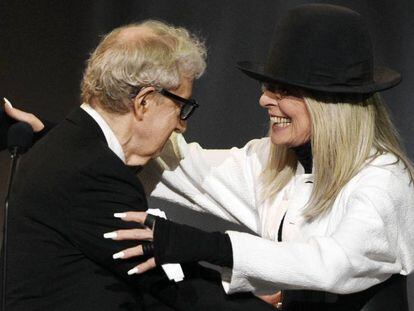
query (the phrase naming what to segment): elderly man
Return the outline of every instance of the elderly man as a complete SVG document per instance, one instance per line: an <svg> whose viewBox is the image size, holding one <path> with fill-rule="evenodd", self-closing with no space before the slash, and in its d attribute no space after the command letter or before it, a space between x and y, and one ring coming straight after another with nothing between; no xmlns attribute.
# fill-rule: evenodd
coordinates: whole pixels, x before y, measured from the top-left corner
<svg viewBox="0 0 414 311"><path fill-rule="evenodd" d="M239 299L227 298L216 279L201 272L186 275L185 280L176 284L169 281L160 269L142 275L133 273L132 268L143 262L151 264L147 259L113 261L113 254L124 248L135 246L134 242L115 243L102 237L104 233L120 228L129 229L137 226L114 218L114 214L128 210L147 211L147 204L143 188L135 173L137 168L159 154L172 132L183 132L186 128L186 120L198 105L190 99L193 80L199 77L205 69L205 50L202 43L182 28L175 28L159 22L148 21L115 29L104 37L88 61L82 83L82 104L57 126L24 157L15 180L10 203L8 272L6 301L7 311L28 310L146 310L142 293L149 292L165 303L162 310L257 310L271 308L251 296L244 296Z"/></svg>

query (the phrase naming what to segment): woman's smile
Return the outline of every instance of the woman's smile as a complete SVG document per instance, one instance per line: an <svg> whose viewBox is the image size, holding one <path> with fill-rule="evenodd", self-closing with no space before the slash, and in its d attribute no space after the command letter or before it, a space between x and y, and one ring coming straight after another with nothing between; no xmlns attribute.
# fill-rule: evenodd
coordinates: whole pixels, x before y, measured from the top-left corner
<svg viewBox="0 0 414 311"><path fill-rule="evenodd" d="M270 119L272 127L283 128L289 127L291 125L292 121L290 118L277 116L270 116Z"/></svg>

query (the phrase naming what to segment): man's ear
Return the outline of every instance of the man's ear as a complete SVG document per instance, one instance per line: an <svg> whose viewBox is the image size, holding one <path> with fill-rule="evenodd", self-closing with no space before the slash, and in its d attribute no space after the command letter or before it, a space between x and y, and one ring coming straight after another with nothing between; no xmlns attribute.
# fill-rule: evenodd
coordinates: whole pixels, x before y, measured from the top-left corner
<svg viewBox="0 0 414 311"><path fill-rule="evenodd" d="M155 87L144 87L133 100L134 112L135 117L139 120L142 120L148 108L148 102L147 102L149 94L155 91Z"/></svg>

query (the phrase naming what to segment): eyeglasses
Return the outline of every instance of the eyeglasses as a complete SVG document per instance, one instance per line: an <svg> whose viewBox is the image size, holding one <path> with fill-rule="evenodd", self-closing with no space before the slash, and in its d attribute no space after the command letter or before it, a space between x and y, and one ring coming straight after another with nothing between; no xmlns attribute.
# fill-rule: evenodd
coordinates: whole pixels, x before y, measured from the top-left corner
<svg viewBox="0 0 414 311"><path fill-rule="evenodd" d="M160 94L175 101L176 102L181 105L180 115L180 119L183 120L187 120L192 114L199 105L196 101L195 99L188 99L181 97L166 90L162 88L156 88L156 91Z"/></svg>
<svg viewBox="0 0 414 311"><path fill-rule="evenodd" d="M166 97L171 99L177 103L181 106L180 115L180 119L183 120L187 120L192 114L199 105L196 101L195 99L187 99L179 96L168 91L163 88L157 87L155 87L156 92ZM134 92L133 92L128 96L132 99L136 97L142 88L143 87L138 87L131 85L130 86L135 88Z"/></svg>

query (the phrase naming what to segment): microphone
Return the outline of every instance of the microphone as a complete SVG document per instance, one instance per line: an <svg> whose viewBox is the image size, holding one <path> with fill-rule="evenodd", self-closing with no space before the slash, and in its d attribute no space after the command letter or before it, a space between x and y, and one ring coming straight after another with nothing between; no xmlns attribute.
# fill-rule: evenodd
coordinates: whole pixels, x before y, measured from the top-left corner
<svg viewBox="0 0 414 311"><path fill-rule="evenodd" d="M12 160L7 193L4 208L3 242L2 259L3 276L2 283L2 310L5 311L6 307L6 294L7 272L7 257L8 235L8 210L14 175L17 167L19 156L29 150L33 143L33 130L31 126L24 122L18 122L10 126L7 137L8 138L7 145L11 155L11 160Z"/></svg>
<svg viewBox="0 0 414 311"><path fill-rule="evenodd" d="M34 135L32 127L28 123L22 122L18 122L10 126L8 133L8 149L13 157L19 155L24 154L33 144L33 135Z"/></svg>
<svg viewBox="0 0 414 311"><path fill-rule="evenodd" d="M2 105L0 105L0 151L7 148L7 137L8 131L12 125L16 123L16 120L13 119L6 114Z"/></svg>

